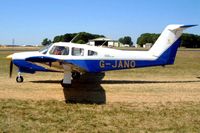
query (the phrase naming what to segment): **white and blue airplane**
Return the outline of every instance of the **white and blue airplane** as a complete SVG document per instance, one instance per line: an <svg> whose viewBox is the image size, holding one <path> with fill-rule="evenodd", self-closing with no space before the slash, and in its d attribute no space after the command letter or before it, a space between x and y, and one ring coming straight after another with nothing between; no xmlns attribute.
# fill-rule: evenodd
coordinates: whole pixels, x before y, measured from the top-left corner
<svg viewBox="0 0 200 133"><path fill-rule="evenodd" d="M170 65L174 64L175 59L178 48L181 42L180 38L182 34L184 29L195 26L197 25L168 25L161 34L153 46L149 51L126 51L107 48L103 47L99 47L73 43L69 42L63 42L55 43L45 48L38 51L15 53L6 57L11 60L10 67L10 78L12 74L13 63L18 67L18 75L16 78L17 83L23 82L23 78L20 73L29 73L33 74L38 71L47 72L64 72L64 77L61 83L63 87L64 86L70 86L72 83L72 79L78 79L82 74L87 73L97 73L104 72L112 70L116 70L138 68L146 67L161 66Z"/></svg>

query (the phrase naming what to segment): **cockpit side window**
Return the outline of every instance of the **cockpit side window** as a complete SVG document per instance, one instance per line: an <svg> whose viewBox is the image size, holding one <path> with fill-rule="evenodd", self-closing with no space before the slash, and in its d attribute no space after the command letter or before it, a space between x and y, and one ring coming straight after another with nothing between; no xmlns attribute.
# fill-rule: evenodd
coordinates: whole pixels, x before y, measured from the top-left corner
<svg viewBox="0 0 200 133"><path fill-rule="evenodd" d="M97 52L96 51L88 50L88 56L97 56Z"/></svg>
<svg viewBox="0 0 200 133"><path fill-rule="evenodd" d="M56 55L69 55L69 47L63 46L55 46L50 50L49 54Z"/></svg>
<svg viewBox="0 0 200 133"><path fill-rule="evenodd" d="M72 55L75 56L84 56L84 50L85 49L81 48L72 47Z"/></svg>

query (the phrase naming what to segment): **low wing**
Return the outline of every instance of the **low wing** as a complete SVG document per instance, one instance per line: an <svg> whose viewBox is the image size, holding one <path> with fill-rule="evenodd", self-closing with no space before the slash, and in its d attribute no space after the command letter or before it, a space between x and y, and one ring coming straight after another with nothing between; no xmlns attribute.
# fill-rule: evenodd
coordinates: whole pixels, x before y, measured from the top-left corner
<svg viewBox="0 0 200 133"><path fill-rule="evenodd" d="M50 57L44 56L36 56L34 57L30 57L25 59L25 60L38 66L44 67L46 69L52 72L52 71L57 72L61 72L65 71L63 69L63 65L69 65L72 69L72 71L82 72L86 72L87 70L84 69L77 65L72 62L66 60L62 60Z"/></svg>

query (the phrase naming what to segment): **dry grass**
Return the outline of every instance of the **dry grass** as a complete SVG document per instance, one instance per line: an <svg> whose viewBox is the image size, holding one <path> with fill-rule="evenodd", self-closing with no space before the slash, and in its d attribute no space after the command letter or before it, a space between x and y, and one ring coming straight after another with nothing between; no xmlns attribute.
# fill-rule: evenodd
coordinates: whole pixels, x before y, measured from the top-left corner
<svg viewBox="0 0 200 133"><path fill-rule="evenodd" d="M36 101L4 100L0 100L0 127L1 131L6 132L179 132L183 133L194 132L198 132L200 128L200 103L189 102L183 103L171 103L169 102L165 104L158 103L151 107L147 104L131 103L118 103L102 105L69 104L66 104L62 102L54 101Z"/></svg>

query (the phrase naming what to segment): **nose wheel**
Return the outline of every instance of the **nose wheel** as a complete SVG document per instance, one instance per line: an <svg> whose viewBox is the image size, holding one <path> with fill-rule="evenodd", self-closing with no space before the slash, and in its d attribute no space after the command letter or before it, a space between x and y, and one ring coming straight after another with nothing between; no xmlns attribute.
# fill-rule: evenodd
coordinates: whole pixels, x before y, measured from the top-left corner
<svg viewBox="0 0 200 133"><path fill-rule="evenodd" d="M18 83L22 83L24 81L23 76L19 75L21 74L19 72L18 75L16 78L16 82Z"/></svg>
<svg viewBox="0 0 200 133"><path fill-rule="evenodd" d="M24 79L23 78L22 76L17 76L16 79L17 84L18 83L22 83Z"/></svg>

